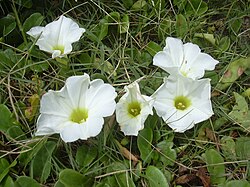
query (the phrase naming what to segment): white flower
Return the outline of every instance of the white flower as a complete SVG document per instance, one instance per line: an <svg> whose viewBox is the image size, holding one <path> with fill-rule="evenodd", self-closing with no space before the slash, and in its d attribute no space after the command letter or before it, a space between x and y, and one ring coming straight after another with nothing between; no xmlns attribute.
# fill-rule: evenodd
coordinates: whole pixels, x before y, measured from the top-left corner
<svg viewBox="0 0 250 187"><path fill-rule="evenodd" d="M67 18L61 15L59 19L48 24L44 27L38 26L32 28L26 33L29 35L33 37L34 38L38 38L36 45L38 45L40 50L46 51L47 52L52 53L52 58L58 57L62 57L62 56L71 52L72 50L72 44L80 39L81 35L85 32L85 28L79 28L78 24L69 18Z"/></svg>
<svg viewBox="0 0 250 187"><path fill-rule="evenodd" d="M116 106L116 117L117 121L119 124L122 132L126 135L132 135L136 136L138 135L138 131L144 128L144 123L149 114L153 114L152 108L153 106L153 99L150 97L141 94L140 91L139 86L137 82L135 82L127 86L125 86L126 93L122 96Z"/></svg>
<svg viewBox="0 0 250 187"><path fill-rule="evenodd" d="M175 76L171 75L165 79L163 84L156 90L152 97L155 99L154 106L158 115L158 116L162 117L165 122L176 132L183 132L191 128L196 124L203 121L209 119L213 114L212 107L210 99L211 95L210 96L211 88L210 83L210 79L193 80L182 76Z"/></svg>
<svg viewBox="0 0 250 187"><path fill-rule="evenodd" d="M181 40L176 38L168 37L166 39L166 45L163 50L159 52L154 56L153 60L153 64L161 68L170 74L177 74L177 73L190 78L194 79L198 79L204 76L205 70L214 70L215 66L218 62L218 61L214 59L209 55L201 52L200 47L195 44L189 43L183 44Z"/></svg>
<svg viewBox="0 0 250 187"><path fill-rule="evenodd" d="M116 106L115 99L117 95L114 88L110 84L105 84L102 80L98 79L90 81L89 75L85 74L81 76L72 76L67 79L64 87L59 91L53 91L51 90L44 94L41 100L40 115L37 122L37 131L34 135L48 135L56 133L60 133L61 138L66 142L71 142L80 139L85 140L90 137L93 137L99 134L104 123L103 117L111 116L114 111Z"/></svg>

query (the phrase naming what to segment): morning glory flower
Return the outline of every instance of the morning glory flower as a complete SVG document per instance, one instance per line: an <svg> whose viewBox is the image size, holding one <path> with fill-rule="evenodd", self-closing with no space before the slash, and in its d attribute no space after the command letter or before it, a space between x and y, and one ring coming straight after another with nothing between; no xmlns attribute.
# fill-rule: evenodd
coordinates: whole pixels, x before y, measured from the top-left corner
<svg viewBox="0 0 250 187"><path fill-rule="evenodd" d="M114 88L109 84L105 84L102 80L98 79L91 81L88 74L85 74L81 76L72 76L67 79L64 87L58 91L54 91L50 90L45 94L42 97L40 105L40 115L37 121L37 130L35 135L50 135L55 133L59 133L63 141L68 142L72 142L80 139L85 140L90 137L93 137L99 134L104 123L104 118L113 114L116 105L115 100L117 95Z"/></svg>
<svg viewBox="0 0 250 187"><path fill-rule="evenodd" d="M204 76L205 70L214 70L216 64L218 64L218 61L214 59L209 55L201 52L201 51L198 45L190 43L183 44L181 40L176 38L168 37L166 39L166 45L163 50L159 52L154 56L153 60L153 64L161 68L170 74L180 74L183 76L194 79L198 79Z"/></svg>
<svg viewBox="0 0 250 187"><path fill-rule="evenodd" d="M126 93L122 96L116 106L116 117L117 121L119 124L122 132L126 135L132 135L136 136L138 135L138 131L144 128L144 123L147 118L149 114L153 114L152 108L153 106L153 100L151 97L144 95L141 94L139 86L137 82L135 82L127 86L125 86L125 89Z"/></svg>
<svg viewBox="0 0 250 187"><path fill-rule="evenodd" d="M210 79L192 80L194 79L184 77L180 75L176 76L171 75L167 78L165 78L164 82L155 92L152 97L155 99L154 106L158 115L158 116L162 117L169 127L173 129L176 132L183 132L192 128L196 124L210 118L213 114L212 106L210 98L211 96L211 90Z"/></svg>
<svg viewBox="0 0 250 187"><path fill-rule="evenodd" d="M32 28L26 33L29 35L36 39L37 39L36 43L39 47L39 49L52 54L52 58L59 57L61 57L71 52L72 50L72 43L73 43L79 40L82 35L85 31L85 29L83 28L79 28L78 24L76 23L72 20L71 19L61 15L59 19L48 24L44 27L38 26Z"/></svg>

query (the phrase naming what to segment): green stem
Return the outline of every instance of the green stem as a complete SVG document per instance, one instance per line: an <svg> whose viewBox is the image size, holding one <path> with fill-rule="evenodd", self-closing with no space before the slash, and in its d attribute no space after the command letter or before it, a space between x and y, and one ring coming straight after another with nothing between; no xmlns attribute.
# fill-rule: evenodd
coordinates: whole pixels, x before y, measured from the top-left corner
<svg viewBox="0 0 250 187"><path fill-rule="evenodd" d="M12 8L16 19L17 23L18 26L20 31L21 31L22 36L25 43L26 45L27 43L26 35L23 29L23 27L20 21L16 8L14 2Z"/></svg>

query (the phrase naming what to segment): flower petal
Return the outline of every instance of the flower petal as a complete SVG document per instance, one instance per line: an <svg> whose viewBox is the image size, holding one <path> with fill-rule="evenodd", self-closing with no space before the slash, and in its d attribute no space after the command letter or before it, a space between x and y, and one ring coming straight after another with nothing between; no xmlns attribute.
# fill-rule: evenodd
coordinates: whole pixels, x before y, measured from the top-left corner
<svg viewBox="0 0 250 187"><path fill-rule="evenodd" d="M68 124L64 127L60 133L60 135L63 141L66 142L72 142L77 140L81 138L80 137L84 136L85 137L87 133L83 129L82 131L83 125L68 122Z"/></svg>
<svg viewBox="0 0 250 187"><path fill-rule="evenodd" d="M85 140L90 137L94 137L98 135L101 131L104 123L104 119L101 117L93 116L95 117L89 117L87 121L86 120L86 124L83 124L87 126L87 136L83 137L85 136L83 136L79 138Z"/></svg>
<svg viewBox="0 0 250 187"><path fill-rule="evenodd" d="M71 101L73 108L79 108L77 107L83 108L85 107L86 97L86 93L88 89L90 83L90 79L88 74L85 74L81 76L75 76L69 77L66 81L65 86L66 86L69 98L70 102Z"/></svg>
<svg viewBox="0 0 250 187"><path fill-rule="evenodd" d="M38 119L37 122L37 130L35 134L36 136L45 135L50 135L55 133L59 133L63 128L67 122L68 120L69 119L61 116L60 116L45 114L41 114Z"/></svg>
<svg viewBox="0 0 250 187"><path fill-rule="evenodd" d="M177 110L177 112L170 117L171 118L165 119L165 117L162 118L166 120L166 122L170 128L171 128L176 132L185 132L185 131L190 129L193 128L195 123L193 118L191 116L190 118L191 111L187 112L178 112Z"/></svg>
<svg viewBox="0 0 250 187"><path fill-rule="evenodd" d="M176 66L180 67L181 63L182 63L184 58L183 49L183 44L181 40L176 38L168 37L166 39L166 46L164 47L164 51L168 51L171 57L173 62L174 62L175 68Z"/></svg>
<svg viewBox="0 0 250 187"><path fill-rule="evenodd" d="M137 136L139 131L143 129L144 127L144 121L141 121L140 117L136 117L138 118L133 118L128 121L124 123L121 123L120 126L122 132L127 136Z"/></svg>
<svg viewBox="0 0 250 187"><path fill-rule="evenodd" d="M168 55L170 54L164 51L161 51L159 52L154 56L153 61L153 65L157 66L161 68L165 71L170 73L169 70L171 68L176 67L176 66L171 57L172 56Z"/></svg>
<svg viewBox="0 0 250 187"><path fill-rule="evenodd" d="M194 59L196 59L198 55L199 55L201 51L198 45L190 43L187 43L183 45L184 54L185 58L185 61L187 61L189 67L192 67Z"/></svg>
<svg viewBox="0 0 250 187"><path fill-rule="evenodd" d="M32 28L26 33L29 35L33 37L34 38L36 38L41 35L41 34L44 30L44 27L38 26Z"/></svg>
<svg viewBox="0 0 250 187"><path fill-rule="evenodd" d="M91 137L93 137L99 134L100 133L103 126L104 122L103 118L97 117L91 118L91 117L87 119L87 121L81 124L73 123L68 123L63 129L60 134L61 138L66 142L71 142L75 141L79 139L86 140Z"/></svg>
<svg viewBox="0 0 250 187"><path fill-rule="evenodd" d="M68 95L67 91L65 87L64 87L59 91L54 91L50 90L45 94L42 96L40 109L40 113L45 114L58 116L67 117L69 116L71 112L72 106L69 100L68 99Z"/></svg>
<svg viewBox="0 0 250 187"><path fill-rule="evenodd" d="M200 68L207 70L213 70L215 69L215 65L219 63L220 62L216 60L209 55L204 53L200 53L195 59L193 63L194 66L196 66L201 67L196 69L202 69ZM200 63L200 66L199 65Z"/></svg>
<svg viewBox="0 0 250 187"><path fill-rule="evenodd" d="M98 79L96 80L91 82L90 85L90 86L86 93L86 98L87 98L86 102L86 106L88 109L90 114L95 116L106 117L112 115L115 109L116 103L115 104L115 99L117 95L114 88L110 85L108 84L104 84L102 80Z"/></svg>

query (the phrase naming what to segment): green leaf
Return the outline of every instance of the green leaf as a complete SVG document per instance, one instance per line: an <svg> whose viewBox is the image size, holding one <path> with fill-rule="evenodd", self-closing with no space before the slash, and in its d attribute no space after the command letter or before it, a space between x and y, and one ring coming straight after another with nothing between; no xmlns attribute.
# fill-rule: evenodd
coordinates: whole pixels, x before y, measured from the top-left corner
<svg viewBox="0 0 250 187"><path fill-rule="evenodd" d="M129 29L130 21L129 23L129 18L128 14L125 14L122 19L121 22L121 24L119 26L120 30L119 28L120 33L127 33Z"/></svg>
<svg viewBox="0 0 250 187"><path fill-rule="evenodd" d="M2 180L2 184L0 181L0 186L3 187L16 187L13 180L10 176L6 176L8 177L5 177L3 181Z"/></svg>
<svg viewBox="0 0 250 187"><path fill-rule="evenodd" d="M216 88L220 90L225 90L227 88L237 80L244 72L245 71L249 68L250 68L250 57L246 58L241 58L230 63L227 70L224 74L221 80L217 85Z"/></svg>
<svg viewBox="0 0 250 187"><path fill-rule="evenodd" d="M78 58L80 63L85 65L86 66L90 64L92 64L93 60L92 59L88 53L82 53L76 58Z"/></svg>
<svg viewBox="0 0 250 187"><path fill-rule="evenodd" d="M181 14L180 14L176 16L176 26L175 24L176 30L176 34L178 37L183 38L186 34L188 31L188 25L185 17Z"/></svg>
<svg viewBox="0 0 250 187"><path fill-rule="evenodd" d="M206 40L213 45L215 45L215 39L213 34L203 33L195 33L194 37L201 38Z"/></svg>
<svg viewBox="0 0 250 187"><path fill-rule="evenodd" d="M81 187L92 186L92 178L83 175L78 172L71 169L64 169L64 170L60 172L59 177L59 181L66 187Z"/></svg>
<svg viewBox="0 0 250 187"><path fill-rule="evenodd" d="M250 183L245 180L231 180L233 181L228 181L225 185L225 187L250 187Z"/></svg>
<svg viewBox="0 0 250 187"><path fill-rule="evenodd" d="M158 28L158 36L161 40L165 40L166 36L170 31L172 23L170 22L172 22L170 17L169 17L162 19Z"/></svg>
<svg viewBox="0 0 250 187"><path fill-rule="evenodd" d="M223 136L221 139L221 148L225 158L227 161L231 161L236 159L235 143L232 137L228 136Z"/></svg>
<svg viewBox="0 0 250 187"><path fill-rule="evenodd" d="M40 99L39 95L38 94L34 94L30 96L28 100L29 104L29 108L28 106L26 110L25 108L25 117L30 121L32 121L37 113L38 109L39 109Z"/></svg>
<svg viewBox="0 0 250 187"><path fill-rule="evenodd" d="M151 56L153 56L158 52L162 50L162 48L156 43L152 41L151 41L147 44L146 49L148 53L150 53Z"/></svg>
<svg viewBox="0 0 250 187"><path fill-rule="evenodd" d="M14 125L9 128L8 129L6 133L8 134L7 140L8 139L10 142L12 138L13 140L14 139L18 141L27 139L26 135L25 134L21 128L20 126ZM11 138L9 138L10 136Z"/></svg>
<svg viewBox="0 0 250 187"><path fill-rule="evenodd" d="M160 156L160 161L166 166L168 165L173 166L174 164L173 160L174 161L175 161L177 156L176 153L176 152L173 148L172 150L173 144L173 142L169 142L165 140L157 144L157 148L158 146L160 153L161 151Z"/></svg>
<svg viewBox="0 0 250 187"><path fill-rule="evenodd" d="M236 150L236 154L238 159L241 160L250 160L250 138L248 137L240 137L236 139L236 147L235 145Z"/></svg>
<svg viewBox="0 0 250 187"><path fill-rule="evenodd" d="M30 177L25 176L21 176L20 178L19 176L15 182L15 187L40 187L40 184L36 181Z"/></svg>
<svg viewBox="0 0 250 187"><path fill-rule="evenodd" d="M129 9L133 4L133 0L122 0L122 4L126 7L125 8Z"/></svg>
<svg viewBox="0 0 250 187"><path fill-rule="evenodd" d="M31 8L33 3L32 4L32 0L14 0L15 3L19 5L23 6L27 8Z"/></svg>
<svg viewBox="0 0 250 187"><path fill-rule="evenodd" d="M6 36L12 32L16 27L16 22L14 22L12 23L5 28L3 32L3 36Z"/></svg>
<svg viewBox="0 0 250 187"><path fill-rule="evenodd" d="M97 155L97 151L96 147L84 145L83 145L77 149L76 157L76 161L80 167L88 167L95 159Z"/></svg>
<svg viewBox="0 0 250 187"><path fill-rule="evenodd" d="M146 170L146 178L147 178L149 182L149 186L152 187L168 187L169 185L167 180L163 173L158 168L154 166L148 166Z"/></svg>
<svg viewBox="0 0 250 187"><path fill-rule="evenodd" d="M16 24L15 19L12 15L8 14L7 16L0 19L0 34L4 36L6 36L12 32L16 27Z"/></svg>
<svg viewBox="0 0 250 187"><path fill-rule="evenodd" d="M56 143L51 141L47 141L43 146L37 153L32 161L31 166L31 170L33 173L34 177L39 179L42 183L46 181L46 180L49 176L51 169L51 159L54 148L55 150L56 144Z"/></svg>
<svg viewBox="0 0 250 187"><path fill-rule="evenodd" d="M210 174L211 179L211 183L215 185L217 184L221 184L225 182L226 178L225 177L225 168L224 161L222 157L217 151L213 149L210 149L206 151L202 156L205 160L207 165L208 165L207 167L208 171Z"/></svg>
<svg viewBox="0 0 250 187"><path fill-rule="evenodd" d="M0 184L1 182L8 173L9 171L10 166L9 168L9 162L6 160L8 159L2 158L0 160Z"/></svg>
<svg viewBox="0 0 250 187"><path fill-rule="evenodd" d="M236 101L236 105L234 106L232 110L228 115L242 127L243 129L244 130L248 132L250 131L250 111L248 109L248 104L243 96L239 95L238 93L234 92L234 96Z"/></svg>
<svg viewBox="0 0 250 187"><path fill-rule="evenodd" d="M144 7L145 5L146 7L147 3L145 0L139 0L135 2L131 8L131 10L137 11L141 11Z"/></svg>
<svg viewBox="0 0 250 187"><path fill-rule="evenodd" d="M105 15L105 20L106 20L110 23L117 23L115 24L119 23L120 19L120 13L118 12L114 12L116 11L109 13L106 17Z"/></svg>
<svg viewBox="0 0 250 187"><path fill-rule="evenodd" d="M128 168L122 163L118 162L114 162L108 169L108 172L113 172L117 174L114 174L116 181L119 187L135 187L135 185L128 172ZM117 186L116 184L115 186Z"/></svg>
<svg viewBox="0 0 250 187"><path fill-rule="evenodd" d="M0 184L1 182L8 173L11 167L14 167L17 163L17 162L15 159L10 165L9 163L5 158L1 158L0 161Z"/></svg>
<svg viewBox="0 0 250 187"><path fill-rule="evenodd" d="M187 16L188 15L199 15L197 16L204 14L208 9L207 3L206 3L201 0L194 0L190 1L186 1L189 3L187 3L185 8Z"/></svg>
<svg viewBox="0 0 250 187"><path fill-rule="evenodd" d="M228 50L230 46L230 38L228 36L224 36L226 37L221 38L219 42L218 47L222 52L224 52Z"/></svg>
<svg viewBox="0 0 250 187"><path fill-rule="evenodd" d="M235 35L237 35L238 34L243 22L244 21L240 18L236 18L238 19L233 19L229 22L229 26Z"/></svg>
<svg viewBox="0 0 250 187"><path fill-rule="evenodd" d="M30 31L29 30L33 27L38 26L43 22L44 18L41 13L34 13L26 19L23 25L23 28L24 32Z"/></svg>
<svg viewBox="0 0 250 187"><path fill-rule="evenodd" d="M113 74L115 77L117 74L115 70L115 68L109 61L105 60L103 62L100 58L96 58L94 64L93 62L93 67L102 71L105 71L103 72L110 74L108 75Z"/></svg>
<svg viewBox="0 0 250 187"><path fill-rule="evenodd" d="M140 152L140 156L144 163L149 163L151 161L152 155L153 149L152 151L151 145L153 138L153 133L151 129L149 128L145 128L139 132L139 135L137 139L137 144Z"/></svg>
<svg viewBox="0 0 250 187"><path fill-rule="evenodd" d="M36 156L34 155L37 155L39 150L43 147L46 142L46 139L41 140L43 141L35 141L32 143L26 145L28 146L24 146L24 147L21 152L23 152L19 155L18 159L21 166L26 167L31 160Z"/></svg>
<svg viewBox="0 0 250 187"><path fill-rule="evenodd" d="M1 131L7 132L8 128L10 128L13 124L14 121L12 117L12 114L8 108L8 107L2 104L0 104L0 130Z"/></svg>
<svg viewBox="0 0 250 187"><path fill-rule="evenodd" d="M56 182L54 187L65 187L65 185L59 181Z"/></svg>
<svg viewBox="0 0 250 187"><path fill-rule="evenodd" d="M101 41L107 36L108 32L108 21L105 19L101 19L103 20L100 20L99 24L97 30L98 28L97 34L99 41Z"/></svg>
<svg viewBox="0 0 250 187"><path fill-rule="evenodd" d="M173 3L174 5L178 7L180 13L183 9L184 10L185 7L187 3L187 0L174 0Z"/></svg>
<svg viewBox="0 0 250 187"><path fill-rule="evenodd" d="M12 61L11 61L5 53L6 52L0 51L0 57L1 61L0 66L0 70L2 70L11 69L9 68L13 66L13 65Z"/></svg>

